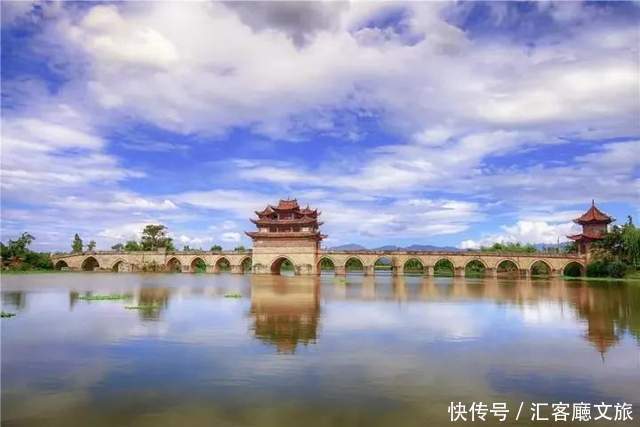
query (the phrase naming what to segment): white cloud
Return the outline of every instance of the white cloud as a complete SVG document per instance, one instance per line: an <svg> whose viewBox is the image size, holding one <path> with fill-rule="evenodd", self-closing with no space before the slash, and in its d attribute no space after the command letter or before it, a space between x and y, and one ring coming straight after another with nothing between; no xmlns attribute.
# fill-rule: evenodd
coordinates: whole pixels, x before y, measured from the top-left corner
<svg viewBox="0 0 640 427"><path fill-rule="evenodd" d="M96 198L92 199L84 197L69 196L56 201L52 204L62 207L73 209L104 211L108 210L121 211L127 211L131 213L138 211L159 211L174 210L178 208L172 201L167 199L155 200L151 198L142 197L134 194L122 192L116 192L114 193L108 193L105 198Z"/></svg>
<svg viewBox="0 0 640 427"><path fill-rule="evenodd" d="M518 221L516 224L502 227L503 233L488 235L479 240L463 240L459 246L463 249L477 249L484 246L490 246L495 243L527 243L536 244L540 243L547 244L554 244L569 241L565 236L578 233L580 228L571 222L556 224L552 224L542 221Z"/></svg>
<svg viewBox="0 0 640 427"><path fill-rule="evenodd" d="M235 243L240 242L241 238L241 234L237 232L226 232L221 234L221 240L224 242L230 242Z"/></svg>
<svg viewBox="0 0 640 427"><path fill-rule="evenodd" d="M20 199L49 197L53 191L70 191L76 188L94 184L101 186L107 183L118 182L130 177L142 177L142 172L128 170L120 166L117 158L105 153L105 142L82 120L77 112L63 105L53 110L43 118L4 116L2 130L2 186L4 193Z"/></svg>
<svg viewBox="0 0 640 427"><path fill-rule="evenodd" d="M228 190L212 190L210 191L194 191L170 196L169 198L177 202L208 209L227 211L232 212L240 217L246 217L251 214L254 210L260 210L269 203L273 203L273 198L266 194L248 191Z"/></svg>
<svg viewBox="0 0 640 427"><path fill-rule="evenodd" d="M102 237L114 242L118 241L139 240L141 236L142 232L146 225L150 224L152 222L141 222L137 223L132 223L124 224L113 227L106 228L99 232L98 236Z"/></svg>
<svg viewBox="0 0 640 427"><path fill-rule="evenodd" d="M538 43L534 49L513 43L478 42L447 20L443 12L457 7L450 3L410 3L392 6L404 9L403 28L371 25L392 7L383 3L315 6L255 5L255 13L249 13L246 7L216 3L158 3L141 6L125 4L93 6L77 19L60 19L53 36L64 39L70 55L83 56L90 63L81 79L101 105L182 132L223 132L233 126L250 126L259 133L282 138L293 138L309 129L332 133L354 134L354 129L339 129L334 113L345 110L359 114L385 113L379 117L400 129L429 138L442 123L456 132L481 128L489 131L502 126L533 129L562 126L562 133L587 132L583 123L588 122L599 131L639 130L633 119L637 103L637 56L638 34L627 26L601 24L576 28L559 43ZM277 8L295 8L301 20L289 20ZM608 44L592 34L608 34ZM299 22L309 23L307 30Z"/></svg>

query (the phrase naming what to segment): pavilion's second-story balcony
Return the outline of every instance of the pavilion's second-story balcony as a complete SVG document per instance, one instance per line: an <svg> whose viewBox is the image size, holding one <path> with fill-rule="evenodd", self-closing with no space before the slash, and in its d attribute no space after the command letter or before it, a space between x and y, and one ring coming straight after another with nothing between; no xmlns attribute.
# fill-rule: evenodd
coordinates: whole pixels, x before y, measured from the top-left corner
<svg viewBox="0 0 640 427"><path fill-rule="evenodd" d="M305 238L312 237L317 239L321 239L326 237L319 232L319 230L299 231L259 231L261 230L253 232L246 232L247 235L253 239L262 237L267 238Z"/></svg>
<svg viewBox="0 0 640 427"><path fill-rule="evenodd" d="M307 226L316 225L318 226L322 224L318 222L316 218L303 217L305 218L283 219L271 219L267 218L255 219L250 219L253 223L259 226L277 226L281 225L296 226Z"/></svg>

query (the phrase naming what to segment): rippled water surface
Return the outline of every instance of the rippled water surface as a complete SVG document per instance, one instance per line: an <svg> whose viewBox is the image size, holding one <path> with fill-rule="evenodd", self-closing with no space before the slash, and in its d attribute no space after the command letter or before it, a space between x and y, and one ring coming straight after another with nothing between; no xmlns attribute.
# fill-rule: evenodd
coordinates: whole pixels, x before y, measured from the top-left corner
<svg viewBox="0 0 640 427"><path fill-rule="evenodd" d="M506 402L515 413L520 402L627 402L633 405L636 419L640 419L640 285L619 283L593 285L579 282L405 277L335 277L292 278L225 275L147 275L96 273L2 276L2 309L17 315L2 321L2 425L90 426L194 426L411 426L450 425L447 409L451 402ZM126 294L126 300L88 301L82 298L86 294ZM528 425L529 413L517 425ZM242 298L224 298L232 293L242 294ZM484 425L500 424L491 418Z"/></svg>

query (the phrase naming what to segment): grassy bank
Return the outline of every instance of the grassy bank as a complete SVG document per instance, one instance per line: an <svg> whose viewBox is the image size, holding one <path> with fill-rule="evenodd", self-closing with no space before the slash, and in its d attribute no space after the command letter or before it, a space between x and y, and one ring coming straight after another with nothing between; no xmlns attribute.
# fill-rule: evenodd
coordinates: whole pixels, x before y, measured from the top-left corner
<svg viewBox="0 0 640 427"><path fill-rule="evenodd" d="M560 277L564 280L571 281L601 282L629 282L635 284L640 285L640 274L636 272L636 273L630 275L626 275L622 278L602 277L582 277L564 276Z"/></svg>

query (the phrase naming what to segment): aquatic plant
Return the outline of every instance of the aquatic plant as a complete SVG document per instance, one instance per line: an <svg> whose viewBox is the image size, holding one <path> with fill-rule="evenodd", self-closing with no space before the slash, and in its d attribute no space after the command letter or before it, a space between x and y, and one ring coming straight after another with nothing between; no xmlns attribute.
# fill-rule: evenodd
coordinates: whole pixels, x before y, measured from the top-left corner
<svg viewBox="0 0 640 427"><path fill-rule="evenodd" d="M226 298L242 298L242 295L239 293L227 293L223 296Z"/></svg>
<svg viewBox="0 0 640 427"><path fill-rule="evenodd" d="M17 314L13 313L12 313L1 311L1 313L0 317L3 318L10 318L15 316Z"/></svg>
<svg viewBox="0 0 640 427"><path fill-rule="evenodd" d="M129 299L132 297L128 295L113 294L109 295L79 295L76 299L89 301L112 300L118 300Z"/></svg>

